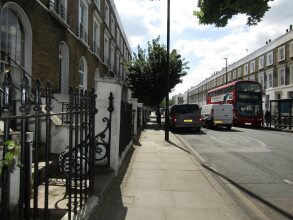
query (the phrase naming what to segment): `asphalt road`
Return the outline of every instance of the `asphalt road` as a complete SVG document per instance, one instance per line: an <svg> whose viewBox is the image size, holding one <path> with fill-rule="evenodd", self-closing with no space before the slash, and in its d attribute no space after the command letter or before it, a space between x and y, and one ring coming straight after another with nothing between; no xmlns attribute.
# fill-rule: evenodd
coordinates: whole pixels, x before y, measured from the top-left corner
<svg viewBox="0 0 293 220"><path fill-rule="evenodd" d="M197 133L188 131L176 132L182 138L202 157L206 160L208 165L213 167L219 172L260 197L293 216L293 133L258 129L233 127L231 132L220 128L212 130L202 128L201 133ZM270 216L269 219L281 219L281 214L280 217L277 211L272 216L270 212L271 208L264 206L256 200L254 202L261 206L260 208Z"/></svg>

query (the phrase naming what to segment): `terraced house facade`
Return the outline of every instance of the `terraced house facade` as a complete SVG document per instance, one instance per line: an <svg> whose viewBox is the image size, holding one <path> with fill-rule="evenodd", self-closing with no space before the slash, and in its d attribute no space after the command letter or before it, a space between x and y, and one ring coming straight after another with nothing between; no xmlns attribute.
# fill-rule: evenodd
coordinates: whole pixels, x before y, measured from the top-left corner
<svg viewBox="0 0 293 220"><path fill-rule="evenodd" d="M131 50L113 0L0 0L0 124L0 219L62 219L60 218L73 219L92 211L99 204L101 179L97 177L105 170L116 177L133 143L132 138L143 125L143 104L133 97L127 83L127 72L123 64L131 60ZM9 150L3 143L14 143L21 153L10 155L12 161L19 161L21 165L2 163ZM53 194L51 189L58 190Z"/></svg>
<svg viewBox="0 0 293 220"><path fill-rule="evenodd" d="M112 77L118 79L123 83L126 78L126 72L124 68L123 63L131 59L131 51L124 31L122 26L113 0L79 0L75 1L63 0L33 0L25 1L19 0L9 1L1 0L1 69L3 70L8 65L13 65L13 76L17 77L18 70L17 65L8 64L5 55L9 55L12 59L34 78L38 78L42 81L50 80L52 84L54 93L64 94L68 93L69 86L78 86L84 89L94 88L96 80L100 77Z"/></svg>
<svg viewBox="0 0 293 220"><path fill-rule="evenodd" d="M206 100L207 91L222 85L226 84L226 81L230 82L242 79L245 80L250 80L259 82L262 86L263 92L263 109L268 108L270 99L271 100L293 98L293 37L292 24L289 30L287 29L285 34L272 41L270 40L262 47L238 61L232 64L227 67L227 76L226 73L226 69L224 68L220 71L213 74L208 78L184 93L187 95L187 102L205 104Z"/></svg>

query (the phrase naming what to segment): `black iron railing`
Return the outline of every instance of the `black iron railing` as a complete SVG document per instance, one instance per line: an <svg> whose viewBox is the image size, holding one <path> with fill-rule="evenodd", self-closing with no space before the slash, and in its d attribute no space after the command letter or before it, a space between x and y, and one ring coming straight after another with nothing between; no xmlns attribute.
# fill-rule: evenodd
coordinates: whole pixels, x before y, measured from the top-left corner
<svg viewBox="0 0 293 220"><path fill-rule="evenodd" d="M49 9L53 10L66 24L69 24L69 19L66 8L65 7L62 3L61 1L57 0L49 0Z"/></svg>
<svg viewBox="0 0 293 220"><path fill-rule="evenodd" d="M19 95L16 99L20 100L19 114L11 114L12 98L12 82L10 73L6 73L2 87L3 92L1 95L3 101L1 107L2 114L0 120L4 122L3 143L11 140L11 125L13 121L17 126L20 137L18 141L20 149L20 156L15 155L14 161L18 159L20 163L18 168L13 164L9 164L3 163L3 167L1 167L1 208L0 210L1 220L14 219L50 219L52 213L49 207L50 187L50 182L53 174L51 170L50 161L53 156L49 151L52 147L51 122L51 117L56 116L61 117L65 115L69 122L69 132L63 137L69 141L66 164L62 164L68 167L65 177L66 181L66 191L64 199L68 200L67 205L68 219L72 219L79 213L86 201L89 195L93 192L94 178L93 174L95 159L95 142L94 129L95 131L96 97L94 91L86 92L70 89L70 99L67 112L52 113L52 87L48 82L43 92L39 80L34 81L34 101L28 99L29 95L28 78L23 75L20 91L14 93ZM11 210L9 198L10 198L10 181L11 175L18 175L17 173L11 173L15 169L19 169L19 184L19 189L12 189L19 195L18 210ZM29 130L34 133L34 138L32 146L28 143L27 134ZM39 165L41 156L43 160L45 172L44 177L39 171ZM3 151L0 152L2 160L6 158L9 149L3 145ZM42 91L45 98L45 114L41 109L41 97ZM41 203L39 198L44 198L42 208L39 207ZM44 185L44 190L40 191L40 185ZM32 166L34 170L34 174L32 179ZM31 105L33 106L32 114L30 110ZM46 135L42 137L41 133Z"/></svg>
<svg viewBox="0 0 293 220"><path fill-rule="evenodd" d="M120 129L119 148L119 155L121 155L124 150L131 140L132 138L132 105L124 101L121 101L121 114Z"/></svg>
<svg viewBox="0 0 293 220"><path fill-rule="evenodd" d="M138 107L137 110L137 131L139 132L141 130L142 124L141 116L142 112L142 108L140 107Z"/></svg>
<svg viewBox="0 0 293 220"><path fill-rule="evenodd" d="M61 102L62 108L62 112L69 112L69 108L70 106L69 102ZM70 122L69 118L69 114L65 114L61 116L62 122L62 124L69 124Z"/></svg>
<svg viewBox="0 0 293 220"><path fill-rule="evenodd" d="M99 49L98 45L96 41L94 41L93 44L93 53L97 54L98 56L99 54Z"/></svg>
<svg viewBox="0 0 293 220"><path fill-rule="evenodd" d="M84 24L80 23L78 28L77 31L77 36L86 43L88 43L88 36L87 31L84 26Z"/></svg>

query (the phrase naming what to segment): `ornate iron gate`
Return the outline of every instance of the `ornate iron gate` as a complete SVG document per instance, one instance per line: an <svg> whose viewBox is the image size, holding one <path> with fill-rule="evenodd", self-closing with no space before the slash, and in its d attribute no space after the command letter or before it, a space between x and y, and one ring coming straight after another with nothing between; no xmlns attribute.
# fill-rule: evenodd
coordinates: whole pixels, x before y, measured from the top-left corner
<svg viewBox="0 0 293 220"><path fill-rule="evenodd" d="M81 209L93 191L94 181L94 172L96 149L95 124L95 116L97 112L96 105L96 96L93 90L84 92L78 89L70 89L70 99L67 107L68 111L56 113L52 113L52 101L53 97L50 82L43 86L39 80L33 81L34 90L33 94L29 92L28 74L20 67L23 73L21 85L14 85L9 72L5 73L4 81L1 90L1 115L0 119L4 124L4 129L2 135L2 142L0 145L4 149L0 152L1 164L1 203L0 216L1 220L14 219L50 219L49 198L50 179L52 174L50 163L53 156L50 152L52 141L51 131L52 127L52 117L66 118L67 120L69 131L64 138L68 138L69 144L64 151L59 157L59 162L60 168L66 180L66 192L64 196L67 205L68 219L72 219ZM19 189L14 189L19 192L18 208L11 210L9 198L10 198L11 175L14 169L19 169ZM40 157L43 156L45 172L44 179L39 171ZM12 99L12 91L20 96L14 98L20 101L15 105L20 107L14 113L12 110L15 103ZM27 133L32 131L34 137L31 144L29 143ZM43 205L44 209L39 209L40 201L40 197L44 197ZM40 185L44 185L43 195L40 195ZM19 138L13 139L15 133L21 134ZM41 97L45 98L45 105L41 101ZM41 134L45 134L43 138ZM32 169L34 170L33 176Z"/></svg>

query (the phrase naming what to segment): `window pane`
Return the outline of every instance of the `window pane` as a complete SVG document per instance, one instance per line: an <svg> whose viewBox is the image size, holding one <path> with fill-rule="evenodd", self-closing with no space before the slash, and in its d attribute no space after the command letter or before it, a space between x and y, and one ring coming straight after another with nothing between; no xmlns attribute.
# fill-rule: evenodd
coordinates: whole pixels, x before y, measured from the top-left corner
<svg viewBox="0 0 293 220"><path fill-rule="evenodd" d="M21 66L23 67L24 65L24 55L25 41L24 28L21 21L17 15L14 11L8 8L4 8L3 10L2 8L1 19L1 51L5 52L6 53Z"/></svg>

